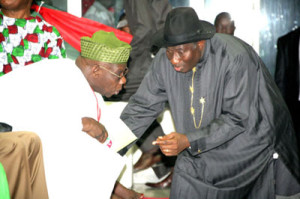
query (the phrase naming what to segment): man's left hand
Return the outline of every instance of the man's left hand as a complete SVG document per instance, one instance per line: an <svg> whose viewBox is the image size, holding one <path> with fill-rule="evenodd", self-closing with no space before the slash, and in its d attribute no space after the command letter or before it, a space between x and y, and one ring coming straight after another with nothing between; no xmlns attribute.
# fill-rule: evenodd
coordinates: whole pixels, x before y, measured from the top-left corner
<svg viewBox="0 0 300 199"><path fill-rule="evenodd" d="M160 148L162 152L163 153L167 156L175 156L177 155L186 148L190 146L189 140L188 139L186 135L180 133L174 132L171 133L167 135L158 137L157 140L152 143L154 145L159 145Z"/></svg>
<svg viewBox="0 0 300 199"><path fill-rule="evenodd" d="M106 140L108 136L108 134L104 126L105 125L103 125L95 120L95 119L87 117L83 117L85 118L82 118L82 124L83 126L82 131L86 132L88 134L99 141L99 142L104 143Z"/></svg>

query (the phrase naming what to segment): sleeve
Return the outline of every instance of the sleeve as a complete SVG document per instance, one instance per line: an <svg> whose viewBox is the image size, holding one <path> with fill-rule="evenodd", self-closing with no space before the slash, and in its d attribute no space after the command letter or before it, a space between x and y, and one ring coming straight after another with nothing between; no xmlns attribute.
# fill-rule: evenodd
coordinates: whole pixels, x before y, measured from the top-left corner
<svg viewBox="0 0 300 199"><path fill-rule="evenodd" d="M130 99L127 106L126 106L121 115L121 118L137 137L140 138L146 130L164 109L167 98L166 92L163 83L164 82L161 76L162 72L160 71L162 67L160 65L156 59L155 59L151 66L149 71L145 76L138 90Z"/></svg>
<svg viewBox="0 0 300 199"><path fill-rule="evenodd" d="M243 56L238 56L226 72L224 78L224 84L219 82L218 89L222 90L220 100L217 104L222 106L220 116L213 120L206 126L193 133L188 133L187 136L190 143L188 150L192 155L194 155L205 152L222 145L233 139L238 135L246 130L248 125L250 108L250 104L255 102L255 91L257 83L257 66L253 66L253 63ZM220 96L216 94L215 96Z"/></svg>

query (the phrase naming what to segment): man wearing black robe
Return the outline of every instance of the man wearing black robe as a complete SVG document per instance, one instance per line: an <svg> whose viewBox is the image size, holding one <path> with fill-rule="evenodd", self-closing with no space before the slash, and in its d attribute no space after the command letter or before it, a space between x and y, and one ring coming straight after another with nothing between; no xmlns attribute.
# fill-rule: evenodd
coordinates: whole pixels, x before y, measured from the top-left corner
<svg viewBox="0 0 300 199"><path fill-rule="evenodd" d="M289 196L289 198L299 198L300 188L299 182L300 178L299 154L290 115L278 89L267 69L252 47L236 37L228 35L215 33L214 27L208 22L200 21L192 8L181 7L173 9L168 15L161 37L165 47L159 51L136 94L132 96L121 116L123 120L139 138L151 123L164 110L165 102L169 103L176 131L157 139L154 144L159 145L162 152L168 156L178 155L172 182L170 199L185 199L189 198L204 199L273 199L277 196Z"/></svg>
<svg viewBox="0 0 300 199"><path fill-rule="evenodd" d="M293 122L294 127L297 137L298 142L300 142L300 27L278 38L277 43L277 53L276 60L275 77L275 81L290 111ZM300 149L300 145L298 145L299 151Z"/></svg>

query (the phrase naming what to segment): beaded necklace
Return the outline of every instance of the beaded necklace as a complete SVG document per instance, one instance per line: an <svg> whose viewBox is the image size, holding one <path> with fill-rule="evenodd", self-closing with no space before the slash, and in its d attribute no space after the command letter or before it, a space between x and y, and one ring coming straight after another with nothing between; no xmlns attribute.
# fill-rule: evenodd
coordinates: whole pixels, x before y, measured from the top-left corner
<svg viewBox="0 0 300 199"><path fill-rule="evenodd" d="M198 129L201 127L203 116L205 104L205 98L201 97L199 101L199 102L202 106L200 107L202 107L200 120L198 124L199 125L197 125L195 117L195 110L193 106L194 90L194 77L197 69L196 68L195 66L192 70L193 70L192 83L191 87L190 85L191 99L191 104L190 111L193 117L194 126L197 130Z"/></svg>

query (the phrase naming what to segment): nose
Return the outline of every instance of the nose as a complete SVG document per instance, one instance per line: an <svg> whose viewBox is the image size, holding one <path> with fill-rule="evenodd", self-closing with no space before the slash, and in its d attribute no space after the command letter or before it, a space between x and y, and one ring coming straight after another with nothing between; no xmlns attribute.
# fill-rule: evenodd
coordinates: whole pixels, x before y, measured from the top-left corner
<svg viewBox="0 0 300 199"><path fill-rule="evenodd" d="M120 80L120 84L123 85L125 85L127 81L126 77L124 75Z"/></svg>
<svg viewBox="0 0 300 199"><path fill-rule="evenodd" d="M171 57L170 61L173 66L176 66L180 61L180 57L178 53L174 52L172 57Z"/></svg>

